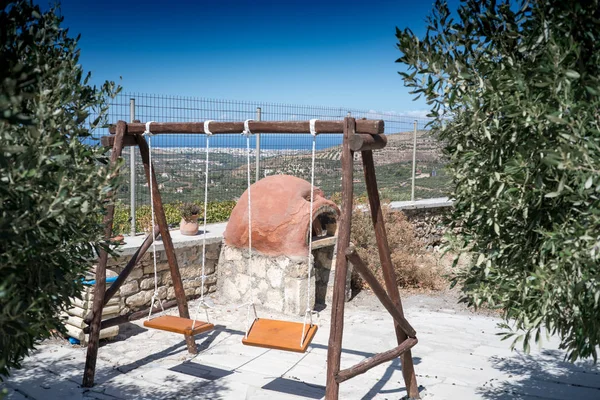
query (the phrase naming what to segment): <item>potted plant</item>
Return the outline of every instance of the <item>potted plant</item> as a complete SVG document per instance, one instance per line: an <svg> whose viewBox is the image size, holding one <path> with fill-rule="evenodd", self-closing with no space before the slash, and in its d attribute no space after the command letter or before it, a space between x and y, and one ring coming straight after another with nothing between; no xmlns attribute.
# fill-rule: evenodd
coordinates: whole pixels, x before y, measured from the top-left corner
<svg viewBox="0 0 600 400"><path fill-rule="evenodd" d="M192 236L197 234L198 230L198 216L201 210L199 206L195 204L191 203L184 203L180 209L182 218L180 224L180 230L181 234L186 235Z"/></svg>

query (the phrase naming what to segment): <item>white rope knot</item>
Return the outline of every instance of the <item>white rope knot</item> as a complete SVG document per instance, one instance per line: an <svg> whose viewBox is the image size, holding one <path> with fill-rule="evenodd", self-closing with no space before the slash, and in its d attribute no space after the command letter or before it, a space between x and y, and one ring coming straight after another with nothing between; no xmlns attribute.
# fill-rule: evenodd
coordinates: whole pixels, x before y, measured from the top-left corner
<svg viewBox="0 0 600 400"><path fill-rule="evenodd" d="M145 131L143 132L143 136L154 136L154 134L150 131L150 127L151 123L153 123L156 121L147 121L145 125Z"/></svg>
<svg viewBox="0 0 600 400"><path fill-rule="evenodd" d="M211 122L215 122L212 120L206 120L208 121L204 121L204 133L209 136L213 135L214 134L210 131L209 126Z"/></svg>
<svg viewBox="0 0 600 400"><path fill-rule="evenodd" d="M316 128L316 123L317 119L311 119L310 122L310 131L311 135L315 136L317 135Z"/></svg>
<svg viewBox="0 0 600 400"><path fill-rule="evenodd" d="M243 136L248 137L252 135L252 133L249 127L249 123L250 121L254 121L253 119L249 119L244 122L244 130L242 133Z"/></svg>

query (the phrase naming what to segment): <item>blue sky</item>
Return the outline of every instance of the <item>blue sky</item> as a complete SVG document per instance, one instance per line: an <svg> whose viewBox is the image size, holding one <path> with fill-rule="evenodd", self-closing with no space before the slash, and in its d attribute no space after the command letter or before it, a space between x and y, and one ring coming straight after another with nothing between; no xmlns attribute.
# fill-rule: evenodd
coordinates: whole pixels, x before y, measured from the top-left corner
<svg viewBox="0 0 600 400"><path fill-rule="evenodd" d="M95 84L107 79L119 81L125 91L238 100L248 100L347 107L404 113L426 110L426 105L421 99L415 103L397 72L403 67L395 62L400 54L396 47L395 27L408 27L421 36L425 31L425 20L434 0L418 1L295 1L235 1L229 0L195 1L100 1L62 0L62 13L72 35L81 33L81 62L85 69L92 71Z"/></svg>

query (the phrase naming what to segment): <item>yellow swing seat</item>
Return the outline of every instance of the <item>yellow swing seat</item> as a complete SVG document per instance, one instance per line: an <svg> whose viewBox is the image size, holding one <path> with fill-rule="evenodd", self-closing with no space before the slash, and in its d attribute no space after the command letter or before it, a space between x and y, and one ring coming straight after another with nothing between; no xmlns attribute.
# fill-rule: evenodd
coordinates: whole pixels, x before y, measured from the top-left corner
<svg viewBox="0 0 600 400"><path fill-rule="evenodd" d="M214 329L214 324L198 320L194 321L195 320L169 315L162 315L164 316L157 317L150 320L144 321L144 326L149 328L187 335L196 335Z"/></svg>
<svg viewBox="0 0 600 400"><path fill-rule="evenodd" d="M245 345L274 349L295 352L304 353L316 334L318 327L315 325L307 325L304 335L304 340L301 347L300 338L302 337L303 323L277 320L270 319L256 318L253 323L246 337L241 341Z"/></svg>

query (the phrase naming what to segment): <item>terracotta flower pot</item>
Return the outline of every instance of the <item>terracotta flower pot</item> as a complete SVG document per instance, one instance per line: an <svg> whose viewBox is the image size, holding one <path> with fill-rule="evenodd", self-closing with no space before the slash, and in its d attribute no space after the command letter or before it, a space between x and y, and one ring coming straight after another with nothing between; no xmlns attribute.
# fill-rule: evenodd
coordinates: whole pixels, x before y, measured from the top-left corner
<svg viewBox="0 0 600 400"><path fill-rule="evenodd" d="M120 234L116 236L111 238L110 240L115 243L121 244L124 243L124 236L121 234Z"/></svg>
<svg viewBox="0 0 600 400"><path fill-rule="evenodd" d="M192 216L192 222L188 222L184 219L182 217L180 224L180 231L182 235L193 236L197 234L198 232L198 228L197 215Z"/></svg>

